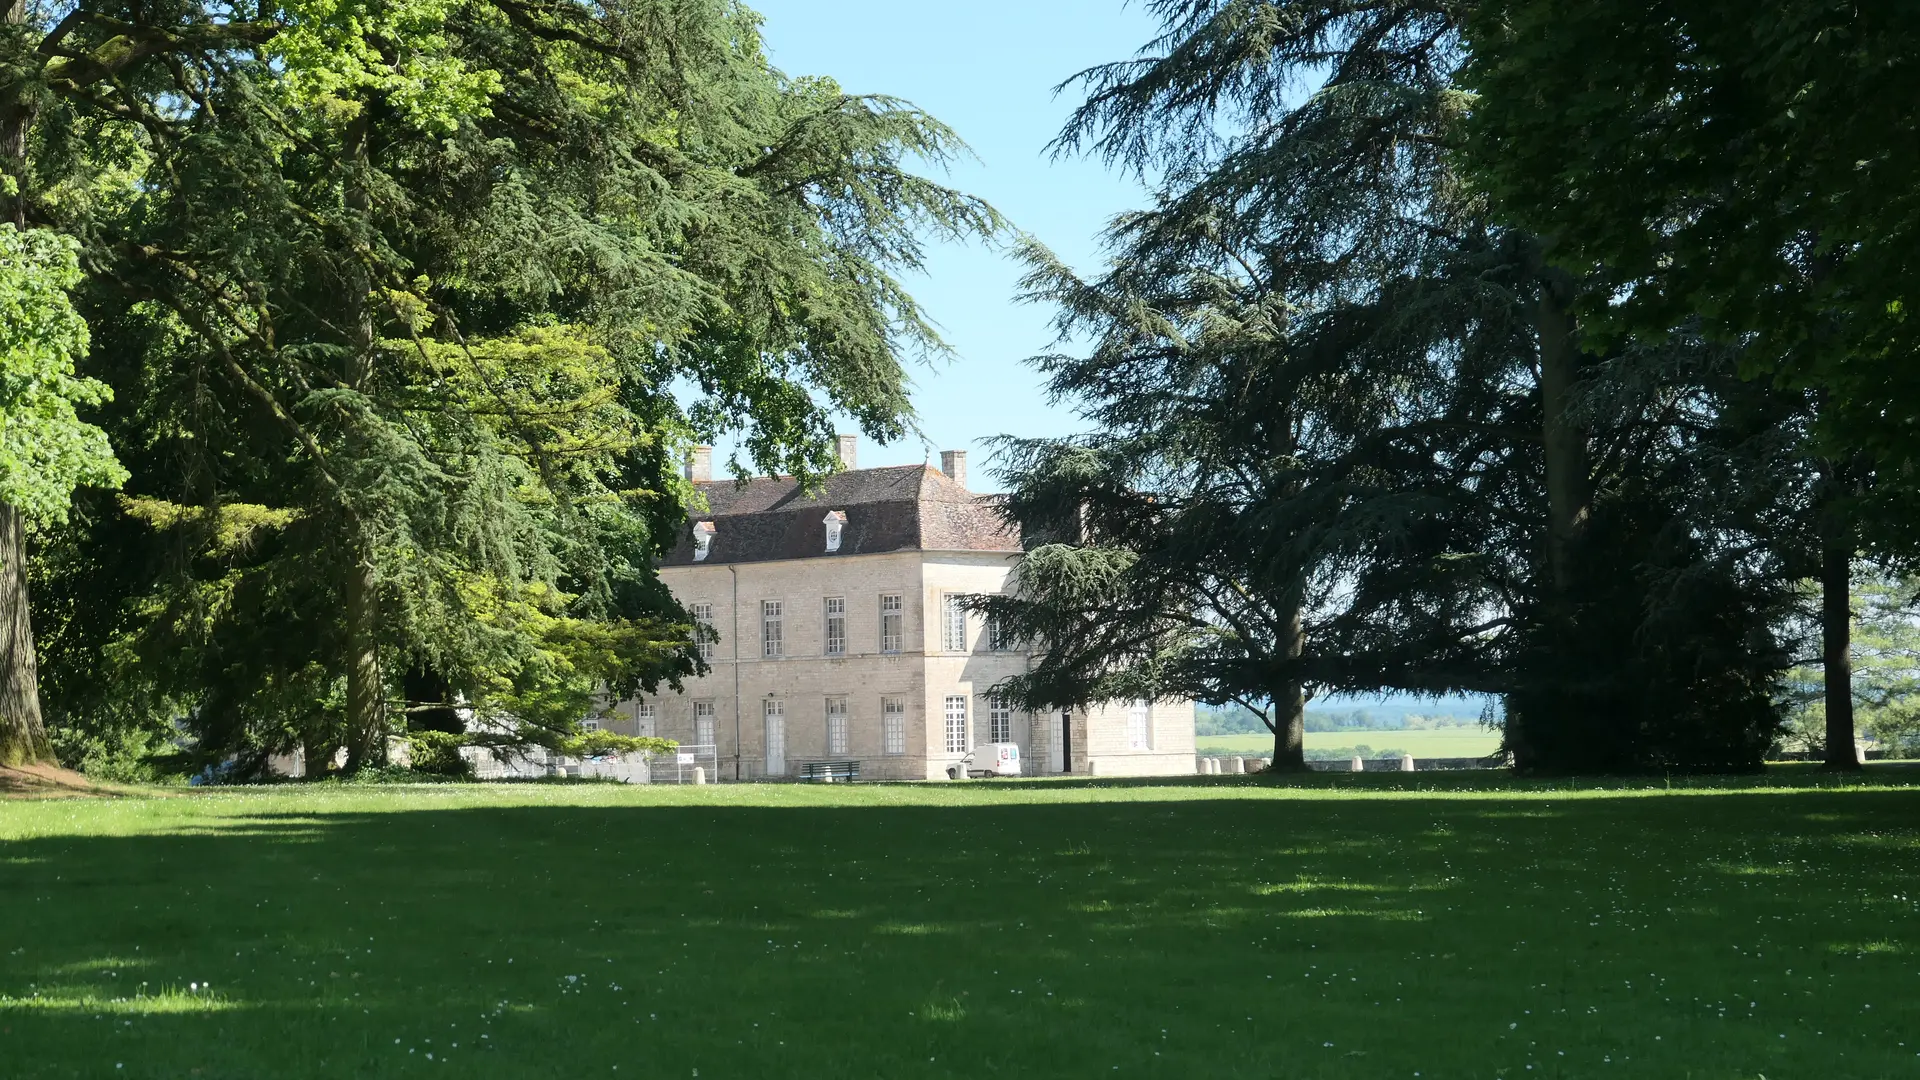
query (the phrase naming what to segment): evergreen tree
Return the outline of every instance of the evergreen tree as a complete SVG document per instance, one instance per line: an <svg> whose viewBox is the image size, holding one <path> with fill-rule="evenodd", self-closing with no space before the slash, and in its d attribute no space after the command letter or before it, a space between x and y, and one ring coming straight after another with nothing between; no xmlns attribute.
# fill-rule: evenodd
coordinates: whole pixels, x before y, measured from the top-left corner
<svg viewBox="0 0 1920 1080"><path fill-rule="evenodd" d="M75 376L75 364L87 347L87 326L72 306L68 291L80 280L72 241L43 230L22 231L17 220L0 223L0 765L36 764L50 757L38 694L36 652L29 615L26 532L31 523L53 524L66 520L74 488L87 484L113 487L126 478L100 430L77 417L76 405L98 404L108 393L101 383Z"/></svg>
<svg viewBox="0 0 1920 1080"><path fill-rule="evenodd" d="M960 148L950 130L896 100L847 96L826 79L789 79L766 65L753 13L730 2L630 2L596 7L422 0L373 6L349 19L296 7L263 13L259 48L218 48L125 70L113 85L130 110L55 93L39 119L35 164L105 194L88 201L42 198L40 212L86 242L100 371L122 394L114 434L143 452L124 502L93 505L87 535L56 569L111 565L128 591L103 606L78 601L95 586L73 574L57 579L62 663L104 663L155 716L189 711L206 753L259 756L299 742L317 768L342 747L351 769L382 760L394 701L440 725L457 697L494 721L489 735L561 744L602 688L652 687L696 670L689 620L654 578L650 560L674 540L692 491L676 473L686 444L737 429L755 466L811 476L831 467L830 411L850 412L877 439L899 436L910 422L901 355L940 344L895 275L918 266L921 235L990 235L999 220L985 205L906 171L909 158L938 162ZM705 397L684 411L670 393L676 380L699 385Z"/></svg>
<svg viewBox="0 0 1920 1080"><path fill-rule="evenodd" d="M1711 337L1740 344L1748 371L1811 390L1818 405L1821 618L1828 677L1829 767L1856 768L1848 675L1851 573L1862 547L1912 557L1911 474L1920 449L1912 434L1920 400L1910 361L1920 347L1906 313L1920 284L1908 256L1915 238L1917 81L1906 59L1920 43L1909 20L1890 6L1799 0L1765 9L1714 0L1653 4L1604 0L1570 4L1494 0L1476 6L1468 81L1478 93L1468 148L1474 178L1495 197L1505 219L1547 236L1554 263L1595 282L1580 298L1580 314L1595 345L1693 323Z"/></svg>
<svg viewBox="0 0 1920 1080"><path fill-rule="evenodd" d="M1494 692L1507 697L1507 741L1522 767L1541 770L1753 767L1779 724L1773 683L1786 661L1773 633L1789 600L1763 535L1779 491L1800 481L1723 490L1708 478L1730 466L1753 478L1791 464L1793 401L1748 401L1730 351L1676 332L1589 353L1577 341L1574 308L1585 281L1547 262L1535 238L1496 224L1484 199L1458 176L1452 153L1472 99L1456 88L1463 6L1430 3L1165 0L1155 54L1083 75L1091 93L1062 138L1162 182L1157 207L1114 224L1112 269L1086 284L1034 253L1036 290L1063 305L1063 330L1094 334L1089 356L1042 358L1060 399L1085 404L1095 435L1012 445L1010 512L1037 540L1010 599L985 603L1049 651L1012 689L1028 701L1181 692L1208 701L1274 701L1277 764L1298 766L1300 707L1312 689Z"/></svg>

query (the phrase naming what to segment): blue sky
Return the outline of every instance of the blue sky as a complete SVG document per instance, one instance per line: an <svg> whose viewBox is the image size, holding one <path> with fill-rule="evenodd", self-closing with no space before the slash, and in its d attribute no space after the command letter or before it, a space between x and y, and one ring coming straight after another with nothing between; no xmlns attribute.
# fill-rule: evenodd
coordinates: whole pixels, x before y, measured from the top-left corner
<svg viewBox="0 0 1920 1080"><path fill-rule="evenodd" d="M1083 272L1100 264L1097 234L1111 216L1145 202L1139 185L1087 158L1051 160L1045 148L1079 98L1071 89L1055 98L1051 87L1083 68L1131 56L1154 36L1155 25L1137 5L1117 0L978 0L969 4L901 3L897 0L748 0L765 17L764 38L772 63L790 75L831 75L850 93L882 93L904 98L958 130L980 160L958 165L945 182L984 198ZM884 448L862 438L862 466L935 462L942 449L967 449L975 490L999 490L988 472L986 438L1003 433L1027 436L1064 434L1078 427L1070 411L1045 403L1038 375L1022 362L1050 345L1049 309L1014 302L1019 268L1001 252L947 245L929 250L928 273L908 282L956 353L953 360L912 367L913 397L927 441L907 440Z"/></svg>

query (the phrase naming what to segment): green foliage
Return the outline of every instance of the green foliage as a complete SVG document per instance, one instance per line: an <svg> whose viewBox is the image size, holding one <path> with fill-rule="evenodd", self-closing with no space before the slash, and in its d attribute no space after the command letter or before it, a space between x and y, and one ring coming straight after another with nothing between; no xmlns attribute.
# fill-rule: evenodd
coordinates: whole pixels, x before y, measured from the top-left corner
<svg viewBox="0 0 1920 1080"><path fill-rule="evenodd" d="M409 745L409 768L416 772L459 777L467 777L472 773L471 766L458 750L467 742L464 737L455 733L435 731L416 731L407 733L406 739Z"/></svg>
<svg viewBox="0 0 1920 1080"><path fill-rule="evenodd" d="M111 730L95 733L56 728L53 734L55 754L59 760L70 762L90 779L108 783L151 785L184 782L188 770L188 759L167 739L142 730Z"/></svg>
<svg viewBox="0 0 1920 1080"><path fill-rule="evenodd" d="M1061 337L1088 350L1036 357L1055 397L1086 419L1086 436L1004 443L1009 513L1035 545L1008 598L981 602L1017 634L1048 643L1043 659L1007 687L1027 703L1173 694L1267 710L1278 727L1315 691L1502 694L1508 741L1522 767L1549 771L1756 767L1779 721L1773 695L1786 659L1780 631L1792 609L1814 470L1797 440L1808 402L1741 382L1738 353L1674 326L1564 361L1572 387L1549 401L1543 315L1568 286L1532 236L1505 226L1454 158L1473 99L1457 83L1465 6L1421 3L1169 0L1152 5L1164 25L1149 54L1083 74L1088 96L1061 137L1062 148L1087 147L1157 183L1152 205L1109 229L1109 268L1085 281L1036 246L1027 248L1030 295L1057 305ZM1555 510L1555 490L1575 491L1577 506ZM1556 511L1578 523L1571 538L1556 532ZM1552 458L1558 432L1575 452Z"/></svg>
<svg viewBox="0 0 1920 1080"><path fill-rule="evenodd" d="M118 22L35 14L11 53L33 102L30 152L20 174L29 217L81 240L90 272L80 304L95 333L94 368L117 396L105 423L134 463L127 502L92 501L37 580L49 609L48 702L56 723L92 731L189 719L206 757L346 746L356 766L377 760L408 699L402 673L424 672L440 706L457 699L499 734L551 745L572 737L598 694L670 686L699 669L688 619L651 567L684 525L683 450L731 432L756 471L817 475L831 469L835 410L884 441L911 429L903 360L943 347L901 280L921 267L925 240L993 236L1002 224L990 206L912 172L965 152L951 130L899 100L846 94L828 78L789 78L767 64L755 14L731 0L638 0L588 9L497 0L397 0L366 5L322 2L263 9L245 23L206 5L125 14L134 36L114 45ZM86 676L106 670L117 692L101 696Z"/></svg>
<svg viewBox="0 0 1920 1080"><path fill-rule="evenodd" d="M671 740L649 737L625 736L601 729L577 734L562 741L558 746L566 755L581 758L613 754L637 753L654 754L671 752L679 745Z"/></svg>
<svg viewBox="0 0 1920 1080"><path fill-rule="evenodd" d="M0 223L0 500L37 522L65 522L73 490L79 486L116 487L127 478L100 428L80 419L75 406L97 405L111 398L110 389L99 381L76 376L75 364L88 349L88 327L71 303L69 292L81 282L73 241L42 230L19 231L12 223Z"/></svg>
<svg viewBox="0 0 1920 1080"><path fill-rule="evenodd" d="M1195 732L1197 736L1249 734L1265 734L1267 730L1265 724L1259 714L1240 707L1198 705L1196 709Z"/></svg>
<svg viewBox="0 0 1920 1080"><path fill-rule="evenodd" d="M1581 301L1591 339L1614 341L1695 320L1715 338L1740 342L1750 371L1821 390L1820 444L1836 459L1864 458L1882 469L1871 543L1901 552L1915 550L1910 505L1920 394L1913 357L1920 352L1920 327L1909 316L1920 293L1920 273L1910 255L1920 237L1920 75L1909 60L1920 48L1920 31L1899 5L1792 0L1756 8L1736 1L1490 0L1474 5L1466 84L1477 92L1466 156L1475 185L1489 194L1503 218L1548 237L1555 262L1598 279Z"/></svg>
<svg viewBox="0 0 1920 1080"><path fill-rule="evenodd" d="M1906 757L1920 753L1920 600L1913 579L1877 573L1855 585L1852 600L1852 689L1856 727L1895 756ZM1819 666L1800 666L1789 672L1790 702L1788 736L1783 740L1790 748L1822 753L1826 738L1825 675Z"/></svg>

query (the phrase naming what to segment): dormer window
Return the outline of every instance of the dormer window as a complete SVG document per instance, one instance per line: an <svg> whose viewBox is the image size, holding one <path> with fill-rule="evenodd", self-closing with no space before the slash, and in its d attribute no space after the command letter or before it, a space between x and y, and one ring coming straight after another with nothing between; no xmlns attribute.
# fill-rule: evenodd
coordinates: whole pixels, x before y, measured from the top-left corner
<svg viewBox="0 0 1920 1080"><path fill-rule="evenodd" d="M703 561L709 556L711 543L716 531L715 524L709 520L695 523L692 530L694 545L693 561Z"/></svg>
<svg viewBox="0 0 1920 1080"><path fill-rule="evenodd" d="M825 531L825 550L830 553L838 551L841 545L842 531L848 516L843 511L829 511L823 520Z"/></svg>

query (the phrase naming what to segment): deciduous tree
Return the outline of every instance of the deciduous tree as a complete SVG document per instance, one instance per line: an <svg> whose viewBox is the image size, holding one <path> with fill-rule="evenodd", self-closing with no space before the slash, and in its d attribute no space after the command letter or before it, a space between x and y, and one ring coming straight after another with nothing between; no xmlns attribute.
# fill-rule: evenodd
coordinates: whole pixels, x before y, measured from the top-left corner
<svg viewBox="0 0 1920 1080"><path fill-rule="evenodd" d="M83 485L116 486L126 477L100 429L80 418L75 407L100 403L108 394L104 384L76 376L76 361L87 350L87 326L72 306L69 291L80 281L73 243L45 230L22 231L17 221L0 222L0 765L35 763L48 758L49 746L42 719L28 589L26 533L31 523L51 524L65 521L74 489Z"/></svg>

